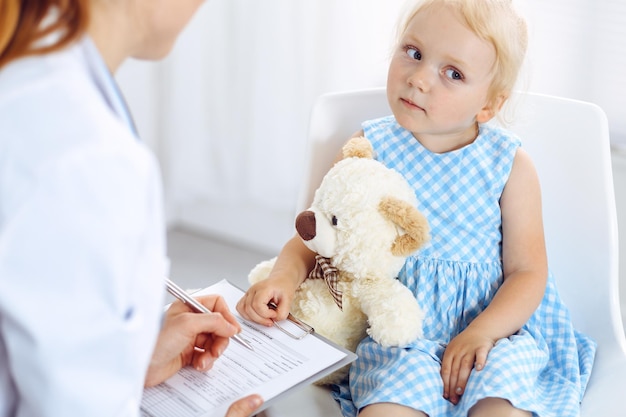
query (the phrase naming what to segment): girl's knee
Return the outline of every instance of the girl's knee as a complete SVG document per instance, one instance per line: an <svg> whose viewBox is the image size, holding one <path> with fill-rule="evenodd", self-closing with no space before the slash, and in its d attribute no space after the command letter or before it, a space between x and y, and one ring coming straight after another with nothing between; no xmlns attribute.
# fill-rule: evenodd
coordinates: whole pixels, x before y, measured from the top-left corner
<svg viewBox="0 0 626 417"><path fill-rule="evenodd" d="M514 407L509 401L499 398L486 398L479 401L469 410L468 417L532 417L531 413Z"/></svg>
<svg viewBox="0 0 626 417"><path fill-rule="evenodd" d="M357 417L386 417L390 416L397 417L429 417L424 413L402 405L390 403L375 403L367 406L360 410Z"/></svg>

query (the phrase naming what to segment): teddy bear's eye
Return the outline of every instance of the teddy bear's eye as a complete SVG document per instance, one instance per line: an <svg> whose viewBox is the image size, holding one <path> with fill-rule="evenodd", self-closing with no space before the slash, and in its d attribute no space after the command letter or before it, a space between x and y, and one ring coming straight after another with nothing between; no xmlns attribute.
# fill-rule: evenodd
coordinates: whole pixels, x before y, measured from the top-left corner
<svg viewBox="0 0 626 417"><path fill-rule="evenodd" d="M332 216L332 220L331 221L333 226L337 226L338 222L337 218L335 217L337 216Z"/></svg>

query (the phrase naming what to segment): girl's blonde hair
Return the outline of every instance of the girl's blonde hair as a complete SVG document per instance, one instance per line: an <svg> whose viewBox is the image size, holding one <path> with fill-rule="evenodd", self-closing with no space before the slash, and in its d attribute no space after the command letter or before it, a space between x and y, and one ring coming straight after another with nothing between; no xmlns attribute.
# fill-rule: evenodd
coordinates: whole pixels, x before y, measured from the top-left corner
<svg viewBox="0 0 626 417"><path fill-rule="evenodd" d="M516 11L511 0L419 0L412 4L398 28L397 41L403 35L414 16L424 10L436 5L451 7L460 13L468 27L472 31L480 38L492 44L495 49L495 62L492 72L493 79L489 91L489 100L495 100L499 97L505 99L509 97L515 85L526 54L528 43L527 23Z"/></svg>
<svg viewBox="0 0 626 417"><path fill-rule="evenodd" d="M66 46L83 35L87 28L89 21L89 0L0 0L0 68L12 61L25 56L52 52ZM40 41L53 33L60 35L53 43L44 45ZM55 17L54 21L48 22L51 16Z"/></svg>

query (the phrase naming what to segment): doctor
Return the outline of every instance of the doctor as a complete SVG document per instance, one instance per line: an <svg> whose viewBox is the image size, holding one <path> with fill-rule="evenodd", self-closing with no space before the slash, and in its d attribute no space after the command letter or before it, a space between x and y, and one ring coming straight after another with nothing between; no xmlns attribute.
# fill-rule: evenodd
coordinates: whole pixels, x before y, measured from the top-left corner
<svg viewBox="0 0 626 417"><path fill-rule="evenodd" d="M155 158L137 137L128 110L111 75L126 58L158 59L170 52L176 37L203 1L199 0L0 0L0 417L138 416L143 386L159 383L186 365L206 370L227 346L229 337L241 330L221 298L208 297L201 300L214 314L193 314L181 303L174 303L161 324L167 266L160 174ZM228 411L227 417L247 417L262 403L257 395L236 402Z"/></svg>

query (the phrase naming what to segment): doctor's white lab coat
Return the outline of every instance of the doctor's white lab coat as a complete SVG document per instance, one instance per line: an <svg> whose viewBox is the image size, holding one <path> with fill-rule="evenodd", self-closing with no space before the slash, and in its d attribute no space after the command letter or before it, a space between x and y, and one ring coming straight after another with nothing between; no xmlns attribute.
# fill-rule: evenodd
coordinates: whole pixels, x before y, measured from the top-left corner
<svg viewBox="0 0 626 417"><path fill-rule="evenodd" d="M164 299L163 279L167 272L160 174L156 160L134 135L125 107L108 72L90 39L86 38L60 53L23 59L0 70L0 417L12 416L105 417L138 415L145 373L159 328Z"/></svg>

